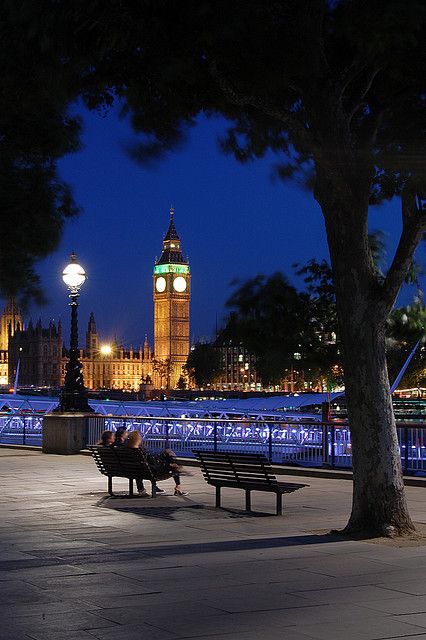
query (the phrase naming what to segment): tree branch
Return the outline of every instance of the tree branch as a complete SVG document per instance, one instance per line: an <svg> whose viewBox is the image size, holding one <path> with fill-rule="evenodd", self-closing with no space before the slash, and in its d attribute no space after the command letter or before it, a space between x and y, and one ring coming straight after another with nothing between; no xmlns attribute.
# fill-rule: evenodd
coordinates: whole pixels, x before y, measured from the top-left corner
<svg viewBox="0 0 426 640"><path fill-rule="evenodd" d="M255 96L246 95L237 91L234 87L217 69L216 61L212 60L209 65L210 73L222 92L231 103L242 107L247 106L252 107L266 115L280 121L291 131L295 134L300 142L309 149L312 144L311 136L308 129L307 130L293 112L287 110L278 108L266 99Z"/></svg>
<svg viewBox="0 0 426 640"><path fill-rule="evenodd" d="M351 82L366 68L367 64L366 62L363 62L359 56L355 56L351 63L341 72L338 84L340 87L340 97L342 97L345 91Z"/></svg>
<svg viewBox="0 0 426 640"><path fill-rule="evenodd" d="M383 68L379 67L377 68L371 69L370 73L367 74L362 85L357 92L356 97L352 101L352 107L348 111L348 116L350 121L354 115L360 107L363 101L370 89L376 77Z"/></svg>
<svg viewBox="0 0 426 640"><path fill-rule="evenodd" d="M398 246L392 263L383 284L383 301L385 305L385 309L388 313L392 308L401 286L407 274L415 251L423 233L426 231L426 214L421 197L417 195L415 190L407 187L402 194L402 210L403 228Z"/></svg>

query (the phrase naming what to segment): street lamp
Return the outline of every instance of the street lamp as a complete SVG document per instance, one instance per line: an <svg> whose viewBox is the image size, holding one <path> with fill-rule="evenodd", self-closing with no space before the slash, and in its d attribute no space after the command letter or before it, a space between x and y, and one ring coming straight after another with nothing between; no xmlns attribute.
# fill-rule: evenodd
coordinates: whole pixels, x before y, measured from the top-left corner
<svg viewBox="0 0 426 640"><path fill-rule="evenodd" d="M89 406L88 401L87 392L84 385L82 370L82 366L78 356L78 328L77 313L79 292L86 279L86 273L82 266L78 264L76 255L72 253L70 262L63 271L62 278L69 290L69 294L71 310L71 323L69 359L66 365L66 371L64 387L61 393L60 402L55 411L60 412L93 412L93 409Z"/></svg>
<svg viewBox="0 0 426 640"><path fill-rule="evenodd" d="M99 350L101 356L102 362L102 388L106 389L111 387L111 382L110 376L111 372L111 364L109 361L108 372L108 379L106 380L105 370L106 372L105 360L108 359L108 356L111 356L113 351L110 344L102 344Z"/></svg>

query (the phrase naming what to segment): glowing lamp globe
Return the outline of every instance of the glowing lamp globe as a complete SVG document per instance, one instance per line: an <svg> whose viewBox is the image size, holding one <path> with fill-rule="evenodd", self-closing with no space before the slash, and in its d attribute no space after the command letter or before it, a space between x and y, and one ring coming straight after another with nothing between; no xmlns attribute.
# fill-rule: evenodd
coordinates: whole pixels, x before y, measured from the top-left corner
<svg viewBox="0 0 426 640"><path fill-rule="evenodd" d="M71 261L65 268L62 273L62 279L69 289L74 290L78 290L84 283L86 279L86 275L85 271L82 266L77 263L77 259L75 254L71 254Z"/></svg>

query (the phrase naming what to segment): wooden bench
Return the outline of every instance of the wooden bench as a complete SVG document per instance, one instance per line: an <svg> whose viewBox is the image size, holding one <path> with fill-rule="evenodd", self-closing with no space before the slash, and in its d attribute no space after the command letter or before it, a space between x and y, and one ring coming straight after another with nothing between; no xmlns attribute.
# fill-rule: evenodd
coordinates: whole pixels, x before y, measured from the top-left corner
<svg viewBox="0 0 426 640"><path fill-rule="evenodd" d="M276 515L282 515L282 497L284 493L290 493L309 485L297 483L278 482L270 464L267 458L260 454L249 454L214 452L198 450L193 450L194 454L200 462L205 481L216 488L216 508L221 506L221 487L238 488L245 490L246 498L246 510L251 512L251 490L272 492L276 494Z"/></svg>
<svg viewBox="0 0 426 640"><path fill-rule="evenodd" d="M156 482L162 480L172 477L172 472L160 476L155 475L147 462L145 453L139 449L133 449L122 447L113 447L91 446L89 448L97 467L102 474L108 476L108 493L113 497L112 482L112 477L123 477L129 479L129 497L133 497L133 481L137 479L150 480L152 488L151 494L154 499L156 495Z"/></svg>

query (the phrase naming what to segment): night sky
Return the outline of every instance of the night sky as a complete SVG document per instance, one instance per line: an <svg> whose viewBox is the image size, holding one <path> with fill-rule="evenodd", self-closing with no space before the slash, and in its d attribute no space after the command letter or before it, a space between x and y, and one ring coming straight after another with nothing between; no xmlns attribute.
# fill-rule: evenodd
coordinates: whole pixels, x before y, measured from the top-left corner
<svg viewBox="0 0 426 640"><path fill-rule="evenodd" d="M81 292L79 317L80 343L83 344L89 313L93 310L101 338L108 340L116 334L118 340L137 347L147 333L152 344L153 325L152 274L155 257L160 255L163 237L168 227L170 204L175 207L175 224L181 239L184 254L189 256L192 275L191 339L209 338L214 334L217 315L219 325L225 314L225 302L232 291L231 280L283 271L297 285L291 265L296 262L304 263L312 257L329 259L321 211L311 195L295 183L284 183L271 179L273 164L279 159L272 155L260 161L242 165L218 150L217 137L224 132L226 124L223 120L200 117L186 144L151 167L142 167L127 157L125 148L133 136L130 126L113 111L105 116L84 112L83 150L60 161L61 176L72 185L76 201L83 210L79 217L67 223L60 248L38 267L49 302L45 307L31 307L30 314L35 321L40 316L44 323L61 318L68 328L67 293L60 276L71 251L75 251L89 278ZM372 211L370 227L383 229L387 235L388 257L392 256L400 229L400 202L396 200ZM412 295L405 291L399 302L407 303Z"/></svg>

